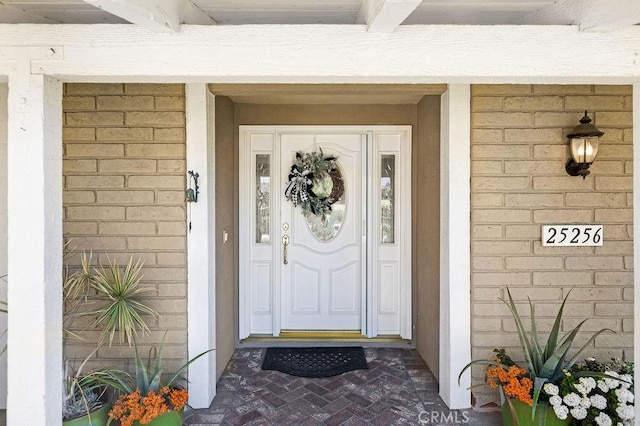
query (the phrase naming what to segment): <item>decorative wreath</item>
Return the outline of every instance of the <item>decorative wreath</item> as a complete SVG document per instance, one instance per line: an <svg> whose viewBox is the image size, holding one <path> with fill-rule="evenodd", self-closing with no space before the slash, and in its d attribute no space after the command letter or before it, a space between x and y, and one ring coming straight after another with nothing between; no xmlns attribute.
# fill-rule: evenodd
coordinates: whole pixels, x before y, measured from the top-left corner
<svg viewBox="0 0 640 426"><path fill-rule="evenodd" d="M300 205L305 216L312 214L320 217L324 221L327 215L332 211L332 205L344 195L344 183L336 163L337 156L324 156L321 149L307 153L296 152L296 159L291 168L285 193L286 198L296 206Z"/></svg>

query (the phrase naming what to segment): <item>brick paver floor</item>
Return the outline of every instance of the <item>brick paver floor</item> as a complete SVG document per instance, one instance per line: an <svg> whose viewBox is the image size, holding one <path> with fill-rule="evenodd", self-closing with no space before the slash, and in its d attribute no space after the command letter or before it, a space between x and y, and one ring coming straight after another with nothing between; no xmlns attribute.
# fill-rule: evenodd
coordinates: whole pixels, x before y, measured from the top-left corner
<svg viewBox="0 0 640 426"><path fill-rule="evenodd" d="M472 411L449 411L438 395L436 380L415 350L394 348L366 348L365 353L370 369L353 371L335 377L310 379L296 377L274 371L261 371L261 365L264 349L238 349L218 383L216 396L210 408L192 411L185 416L186 424L191 426L218 425L392 425L400 424L415 425L451 425L455 424L490 425L501 425L498 413L479 413Z"/></svg>

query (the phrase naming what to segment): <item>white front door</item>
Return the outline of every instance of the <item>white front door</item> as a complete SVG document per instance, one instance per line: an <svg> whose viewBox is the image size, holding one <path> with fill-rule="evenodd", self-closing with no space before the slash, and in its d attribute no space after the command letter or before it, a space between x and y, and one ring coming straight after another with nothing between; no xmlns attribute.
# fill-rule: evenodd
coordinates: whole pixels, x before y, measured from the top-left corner
<svg viewBox="0 0 640 426"><path fill-rule="evenodd" d="M282 134L280 141L281 152L280 171L281 181L285 182L298 152L302 154L322 150L324 156L335 156L345 191L324 220L314 215L304 215L300 206L295 207L280 191L280 237L282 252L280 260L281 294L281 330L361 330L362 297L365 292L365 254L363 250L363 228L366 218L366 200L363 185L363 172L366 168L366 134ZM288 244L285 250L283 239Z"/></svg>
<svg viewBox="0 0 640 426"><path fill-rule="evenodd" d="M358 332L369 337L384 335L411 339L411 126L241 126L239 154L239 339L262 335L280 336L281 331L341 331ZM324 223L317 215L304 215L300 206L295 207L285 196L288 178L297 153L305 154L321 150L325 156L335 156L340 182L333 176L330 182L343 184L344 191Z"/></svg>

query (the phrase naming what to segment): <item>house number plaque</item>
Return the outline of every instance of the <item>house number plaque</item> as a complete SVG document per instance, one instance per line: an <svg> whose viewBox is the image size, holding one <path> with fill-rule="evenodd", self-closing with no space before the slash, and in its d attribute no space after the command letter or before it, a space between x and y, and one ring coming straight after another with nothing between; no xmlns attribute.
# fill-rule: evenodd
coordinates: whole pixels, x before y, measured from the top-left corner
<svg viewBox="0 0 640 426"><path fill-rule="evenodd" d="M542 227L542 246L603 246L603 225L582 225L568 224L566 225L547 225Z"/></svg>

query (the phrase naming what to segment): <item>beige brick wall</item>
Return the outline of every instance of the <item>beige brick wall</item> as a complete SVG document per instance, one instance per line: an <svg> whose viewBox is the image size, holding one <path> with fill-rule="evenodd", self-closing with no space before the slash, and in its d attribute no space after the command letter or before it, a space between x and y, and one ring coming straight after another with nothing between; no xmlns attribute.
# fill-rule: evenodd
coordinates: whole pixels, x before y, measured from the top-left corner
<svg viewBox="0 0 640 426"><path fill-rule="evenodd" d="M66 84L63 97L64 130L64 234L80 250L92 250L100 262L105 263L107 254L121 264L126 263L131 255L144 261L142 285L151 289L144 297L162 314L160 319L147 318L152 333L138 342L144 354L151 345L160 343L166 330L164 354L170 368L183 362L186 355L187 332L186 301L186 209L184 200L185 176L185 118L183 85L155 84ZM116 365L127 367L128 361L118 360L132 356L132 348L115 344L100 348L95 365ZM82 332L87 341L66 344L66 357L82 358L93 349L98 331Z"/></svg>
<svg viewBox="0 0 640 426"><path fill-rule="evenodd" d="M532 298L540 329L548 331L563 297L573 288L562 325L564 331L571 329L583 318L591 318L583 329L593 331L607 326L617 333L602 334L591 344L585 355L607 360L611 357L633 357L632 197L632 107L631 86L477 85L472 88L472 343L474 358L486 358L495 347L507 347L511 353L521 354L510 313L497 298L504 295L504 286L509 286L523 313L528 312L526 297ZM600 152L586 180L566 175L564 166L569 157L566 135L577 125L585 109L605 134L601 139ZM602 247L566 248L541 246L541 225L562 223L604 223L604 243ZM480 389L476 392L479 405L487 401L487 391ZM475 382L483 381L483 368L474 369ZM586 343L586 333L576 341Z"/></svg>

